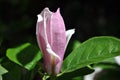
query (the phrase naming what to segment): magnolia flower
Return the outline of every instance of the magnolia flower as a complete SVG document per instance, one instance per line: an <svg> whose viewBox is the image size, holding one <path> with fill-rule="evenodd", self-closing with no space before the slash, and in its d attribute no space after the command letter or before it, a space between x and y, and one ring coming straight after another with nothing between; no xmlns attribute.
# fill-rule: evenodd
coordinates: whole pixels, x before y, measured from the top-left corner
<svg viewBox="0 0 120 80"><path fill-rule="evenodd" d="M46 8L38 15L38 17L36 30L37 40L38 44L43 54L44 66L46 72L51 75L57 75L60 71L64 55L66 48L67 45L72 35L73 33L74 35L75 30L73 29L67 31L65 30L65 26L62 16L61 17L59 9L54 13L48 10L50 9Z"/></svg>

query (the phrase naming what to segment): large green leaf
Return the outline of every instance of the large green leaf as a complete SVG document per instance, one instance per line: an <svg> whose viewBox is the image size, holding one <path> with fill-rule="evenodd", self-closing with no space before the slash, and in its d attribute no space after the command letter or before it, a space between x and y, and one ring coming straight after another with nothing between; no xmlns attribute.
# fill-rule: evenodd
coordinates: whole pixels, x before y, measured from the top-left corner
<svg viewBox="0 0 120 80"><path fill-rule="evenodd" d="M75 70L86 66L91 64L96 63L109 58L114 57L118 55L120 55L120 40L116 38L107 36L102 36L100 37L95 37L88 40L84 42L69 55L64 61L62 67L61 72L64 73L70 72Z"/></svg>
<svg viewBox="0 0 120 80"><path fill-rule="evenodd" d="M42 57L42 56L38 48L34 46L29 43L26 43L22 45L15 48L12 48L7 50L7 54L6 54L9 59L14 62L20 65L25 67L25 68L29 70L34 68L37 63Z"/></svg>
<svg viewBox="0 0 120 80"><path fill-rule="evenodd" d="M0 80L2 80L2 75L0 75Z"/></svg>

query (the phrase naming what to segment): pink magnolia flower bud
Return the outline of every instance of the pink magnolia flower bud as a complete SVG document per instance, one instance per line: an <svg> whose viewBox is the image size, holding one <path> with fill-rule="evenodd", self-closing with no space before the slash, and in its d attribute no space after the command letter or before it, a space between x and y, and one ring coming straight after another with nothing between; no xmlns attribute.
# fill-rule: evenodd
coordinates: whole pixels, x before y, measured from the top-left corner
<svg viewBox="0 0 120 80"><path fill-rule="evenodd" d="M51 75L57 75L59 72L60 71L63 59L67 44L70 39L72 35L73 33L74 35L75 30L73 29L67 31L65 30L65 26L62 16L61 17L59 9L54 13L48 10L50 9L46 8L38 15L38 17L36 31L37 38L38 44L43 54L44 66L46 72Z"/></svg>

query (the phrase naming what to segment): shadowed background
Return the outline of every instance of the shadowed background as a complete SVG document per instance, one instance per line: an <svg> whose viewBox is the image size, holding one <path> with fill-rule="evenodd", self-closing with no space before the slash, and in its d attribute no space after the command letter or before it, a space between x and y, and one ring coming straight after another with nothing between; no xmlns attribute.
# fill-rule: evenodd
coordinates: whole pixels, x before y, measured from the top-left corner
<svg viewBox="0 0 120 80"><path fill-rule="evenodd" d="M87 0L0 0L0 38L2 38L2 46L0 51L0 55L4 55L6 48L15 46L24 42L31 42L36 44L36 37L35 32L36 28L37 14L39 14L45 7L49 7L51 11L54 11L54 13L59 6L61 10L61 14L63 17L65 22L66 28L67 29L74 28L76 29L76 33L75 33L73 38L78 40L83 41L91 37L95 36L99 36L106 35L120 37L120 23L119 25L120 19L120 7L118 2L114 0L99 0L101 1Z"/></svg>

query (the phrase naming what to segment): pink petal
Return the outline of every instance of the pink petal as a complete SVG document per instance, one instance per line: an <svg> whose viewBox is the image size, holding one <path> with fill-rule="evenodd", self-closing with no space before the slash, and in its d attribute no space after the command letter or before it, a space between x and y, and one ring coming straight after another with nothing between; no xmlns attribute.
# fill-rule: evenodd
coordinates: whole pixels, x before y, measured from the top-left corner
<svg viewBox="0 0 120 80"><path fill-rule="evenodd" d="M61 60L63 60L64 52L65 52L66 40L66 34L65 27L63 19L60 14L59 10L59 8L55 14L54 12L52 16L51 17L51 21L50 19L51 23L51 29L52 41L51 39L52 43L51 41L52 44L51 45L54 52L59 56L60 56ZM58 73L61 67L62 63L62 61L58 61L60 62L56 63L57 64L55 69L57 70L54 72ZM57 61L56 62L59 60L57 58Z"/></svg>

